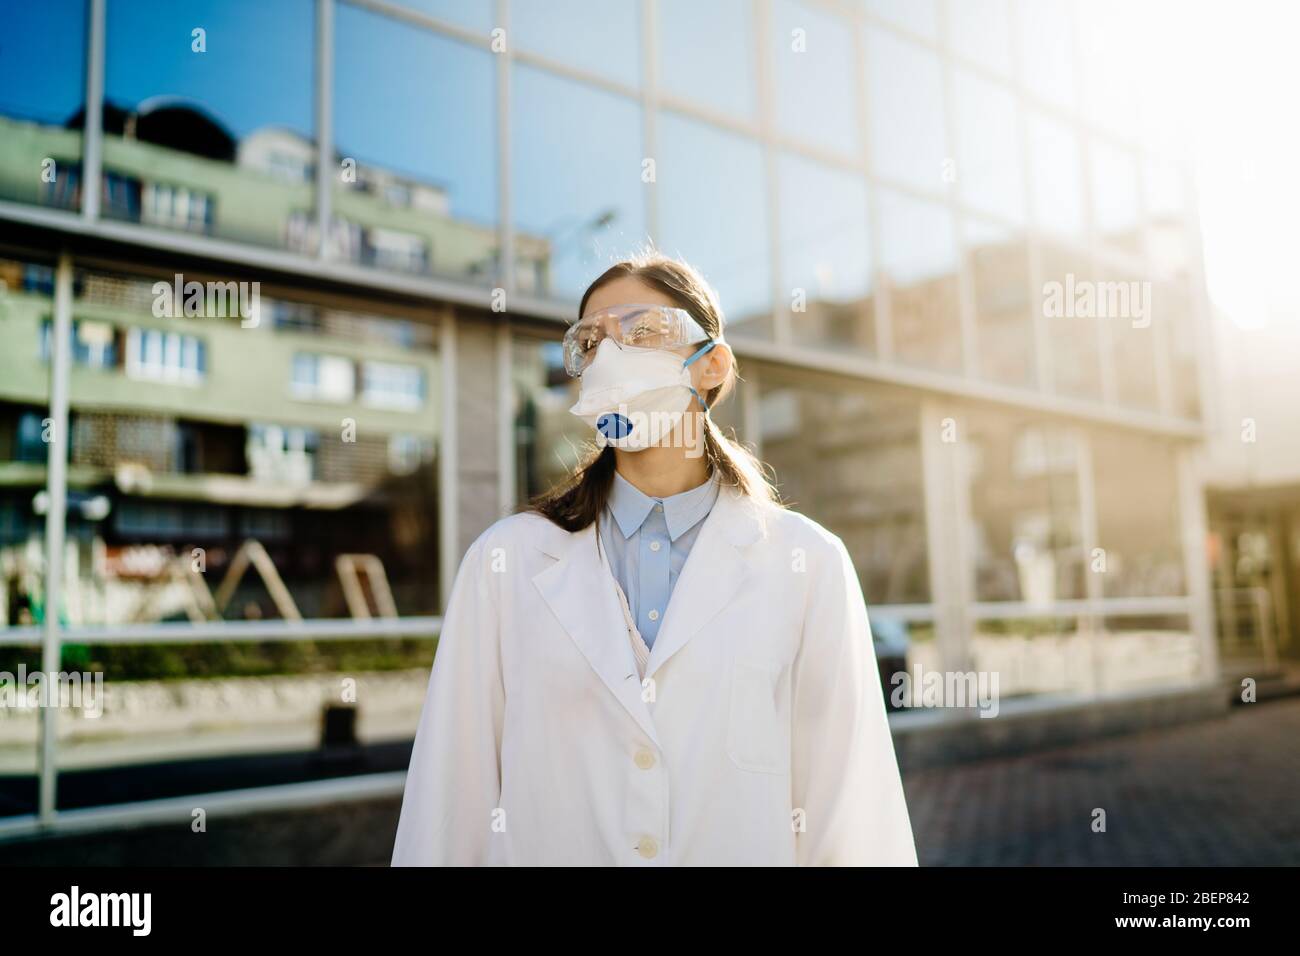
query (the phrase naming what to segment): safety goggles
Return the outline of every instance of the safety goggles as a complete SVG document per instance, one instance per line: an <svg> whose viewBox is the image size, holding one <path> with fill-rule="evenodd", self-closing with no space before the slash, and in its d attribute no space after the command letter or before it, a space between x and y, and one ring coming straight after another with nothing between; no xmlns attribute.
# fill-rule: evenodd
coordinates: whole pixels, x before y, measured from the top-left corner
<svg viewBox="0 0 1300 956"><path fill-rule="evenodd" d="M671 349L708 341L712 338L686 310L662 305L627 304L589 314L567 329L563 341L563 352L566 372L573 377L581 376L594 357L600 342L611 338L620 349Z"/></svg>

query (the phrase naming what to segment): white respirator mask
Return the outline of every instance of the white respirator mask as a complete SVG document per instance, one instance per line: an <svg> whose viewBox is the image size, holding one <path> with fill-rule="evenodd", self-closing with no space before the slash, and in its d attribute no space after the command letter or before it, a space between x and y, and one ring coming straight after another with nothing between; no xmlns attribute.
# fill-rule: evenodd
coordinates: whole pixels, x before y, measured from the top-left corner
<svg viewBox="0 0 1300 956"><path fill-rule="evenodd" d="M705 342L690 358L659 348L638 348L617 344L611 337L601 340L581 375L579 398L570 411L595 429L602 442L622 450L637 451L660 444L677 429L694 399L707 413L708 407L693 385L689 366L717 345L716 341Z"/></svg>

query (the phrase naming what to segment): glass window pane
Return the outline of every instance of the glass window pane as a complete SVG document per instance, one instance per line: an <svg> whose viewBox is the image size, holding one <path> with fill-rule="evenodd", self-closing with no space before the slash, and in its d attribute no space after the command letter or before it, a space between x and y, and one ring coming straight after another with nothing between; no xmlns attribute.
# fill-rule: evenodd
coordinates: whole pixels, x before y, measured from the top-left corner
<svg viewBox="0 0 1300 956"><path fill-rule="evenodd" d="M438 614L437 540L425 516L437 507L433 453L440 436L439 408L419 382L439 380L435 330L404 315L371 314L340 304L282 299L260 291L259 323L245 328L238 314L171 315L152 277L94 271L79 274L74 311L112 326L115 336L144 340L141 369L74 369L69 386L73 439L68 493L107 495L104 515L79 523L73 534L90 555L95 547L104 549L103 580L90 559L81 564L84 579L72 585L84 598L73 623L116 625L194 619L187 594L198 595L200 616L231 620L285 616L275 585L255 562L225 599L219 588L237 552L261 545L297 612L306 618L353 617L335 563L340 554L375 554L384 572L369 585L390 589L399 614ZM416 437L430 451L421 471L396 474L389 467L388 442L396 434ZM379 368L378 389L393 400L373 403L353 395L354 367ZM206 567L201 580L177 589L173 572L181 560L187 569L193 548L203 548ZM119 476L105 487L103 474Z"/></svg>
<svg viewBox="0 0 1300 956"><path fill-rule="evenodd" d="M964 203L979 210L1020 223L1024 221L1024 188L1018 106L1016 98L1008 88L985 80L958 67L954 80L955 101L954 105L957 146L957 179L959 194Z"/></svg>
<svg viewBox="0 0 1300 956"><path fill-rule="evenodd" d="M1169 355L1171 386L1175 414L1186 418L1199 418L1201 414L1199 371L1199 336L1187 279L1182 277L1152 282L1152 325L1162 330L1163 339Z"/></svg>
<svg viewBox="0 0 1300 956"><path fill-rule="evenodd" d="M952 156L944 126L944 105L942 73L937 55L917 45L875 28L866 30L867 78L870 114L872 169L874 174L933 192L945 191L947 165Z"/></svg>
<svg viewBox="0 0 1300 956"><path fill-rule="evenodd" d="M772 299L768 218L761 149L756 141L668 112L661 113L658 128L660 157L656 193L659 203L659 247L671 255L679 255L700 269L718 291L727 322L727 334L770 336Z"/></svg>
<svg viewBox="0 0 1300 956"><path fill-rule="evenodd" d="M938 39L938 16L936 0L863 0L864 8L875 16L929 39Z"/></svg>
<svg viewBox="0 0 1300 956"><path fill-rule="evenodd" d="M451 24L484 33L489 33L494 25L495 7L495 0L392 0L399 5L405 6Z"/></svg>
<svg viewBox="0 0 1300 956"><path fill-rule="evenodd" d="M1044 286L1039 307L1043 309L1043 327L1056 390L1068 396L1093 399L1101 399L1100 343L1095 298L1096 282L1094 270L1087 255L1046 242L1040 249Z"/></svg>
<svg viewBox="0 0 1300 956"><path fill-rule="evenodd" d="M829 380L818 381L764 364L759 373L759 422L763 460L773 467L781 493L791 506L841 536L852 558L869 605L924 603L930 600L927 557L918 406L915 399L895 390Z"/></svg>
<svg viewBox="0 0 1300 956"><path fill-rule="evenodd" d="M1106 597L1148 596L1173 596L1185 594L1181 527L1176 494L1170 492L1178 486L1175 446L1146 434L1097 429L1090 435L1098 521L1099 546L1105 550L1104 593Z"/></svg>
<svg viewBox="0 0 1300 956"><path fill-rule="evenodd" d="M1079 137L1071 128L1038 112L1030 111L1028 125L1031 194L1035 219L1044 231L1069 238L1082 240L1086 230Z"/></svg>
<svg viewBox="0 0 1300 956"><path fill-rule="evenodd" d="M985 410L971 413L967 422L973 561L977 601L1021 601L1045 607L1057 601L1084 597L1085 557L1082 545L1078 468L1079 454L1072 430L1026 413Z"/></svg>
<svg viewBox="0 0 1300 956"><path fill-rule="evenodd" d="M900 362L956 371L961 367L962 351L960 328L956 236L951 212L944 206L882 189L880 195L882 277L888 290L894 354Z"/></svg>
<svg viewBox="0 0 1300 956"><path fill-rule="evenodd" d="M593 444L593 431L569 411L577 398L579 381L565 373L560 342L562 330L557 328L552 338L515 337L512 354L512 379L514 402L516 501L521 504L563 482Z"/></svg>
<svg viewBox="0 0 1300 956"><path fill-rule="evenodd" d="M1145 160L1143 181L1147 220L1147 248L1156 275L1171 277L1185 277L1190 264L1191 249L1187 211L1189 206L1187 193L1188 183L1185 169L1179 165L1150 154Z"/></svg>
<svg viewBox="0 0 1300 956"><path fill-rule="evenodd" d="M776 0L772 8L772 60L776 126L783 135L848 156L855 156L859 147L856 88L852 34L849 24L839 17L790 0Z"/></svg>
<svg viewBox="0 0 1300 956"><path fill-rule="evenodd" d="M1099 270L1100 283L1097 293L1098 306L1109 329L1118 400L1123 404L1151 411L1159 410L1156 363L1156 328L1152 318L1151 283L1138 278L1129 271L1103 265Z"/></svg>
<svg viewBox="0 0 1300 956"><path fill-rule="evenodd" d="M1077 39L1084 76L1085 115L1094 125L1127 137L1137 137L1142 129L1141 113L1145 83L1141 69L1151 61L1150 26L1135 16L1135 4L1113 0L1090 0L1078 5Z"/></svg>
<svg viewBox="0 0 1300 956"><path fill-rule="evenodd" d="M47 467L56 434L49 412L54 284L54 268L49 262L0 258L0 387L0 521L0 636L13 640L23 628L30 643L0 645L0 671L15 675L21 665L31 674L41 668L41 626L45 619L45 514L41 504L48 496ZM0 818L36 812L39 707L7 715L4 744L0 746ZM77 498L69 497L69 512L83 506Z"/></svg>
<svg viewBox="0 0 1300 956"><path fill-rule="evenodd" d="M822 345L863 354L875 354L876 344L873 264L870 246L867 186L862 176L833 169L796 155L782 153L778 158L783 286L791 301L793 340L800 345Z"/></svg>
<svg viewBox="0 0 1300 956"><path fill-rule="evenodd" d="M639 86L641 75L641 51L640 44L641 6L638 0L611 2L607 0L524 0L510 5L511 38L518 49L546 56L559 63L588 71L630 86Z"/></svg>
<svg viewBox="0 0 1300 956"><path fill-rule="evenodd" d="M1076 72L1074 54L1075 30L1068 0L1035 0L1018 4L1019 44L1025 86L1031 96L1062 106L1073 107L1076 102Z"/></svg>
<svg viewBox="0 0 1300 956"><path fill-rule="evenodd" d="M1024 237L1004 228L968 218L964 223L965 253L972 284L977 332L978 373L989 380L1011 385L1028 385L1035 382L1033 313L1028 246Z"/></svg>
<svg viewBox="0 0 1300 956"><path fill-rule="evenodd" d="M754 63L755 40L752 4L747 0L714 0L708 4L694 0L659 0L656 6L658 13L659 81L662 93L692 100L730 117L741 119L753 118L756 108L756 81Z"/></svg>
<svg viewBox="0 0 1300 956"><path fill-rule="evenodd" d="M271 5L250 0L198 0L184 5L155 0L107 4L103 163L107 183L103 215L160 228L222 237L248 243L307 251L312 245L308 224L314 218L315 120L313 99L315 7L311 0L285 0Z"/></svg>
<svg viewBox="0 0 1300 956"><path fill-rule="evenodd" d="M67 209L80 208L82 131L84 127L86 18L84 0L53 0L43 3L8 3L3 13L6 42L0 43L0 152L0 199Z"/></svg>
<svg viewBox="0 0 1300 956"><path fill-rule="evenodd" d="M1141 255L1143 251L1142 235L1139 229L1139 209L1140 205L1137 158L1131 153L1098 140L1091 140L1091 193L1094 227L1099 240L1135 255Z"/></svg>
<svg viewBox="0 0 1300 956"><path fill-rule="evenodd" d="M333 208L327 251L333 258L405 273L436 273L488 284L498 279L499 263L495 117L495 63L490 53L369 11L342 5L337 8L334 97L335 139L340 168L333 176Z"/></svg>
<svg viewBox="0 0 1300 956"><path fill-rule="evenodd" d="M640 110L637 102L519 64L513 73L511 182L516 232L517 281L520 292L576 300L599 272L645 241L645 190Z"/></svg>
<svg viewBox="0 0 1300 956"><path fill-rule="evenodd" d="M978 63L986 68L1008 76L1012 73L1011 32L1008 0L949 0L946 10L949 44L956 53Z"/></svg>

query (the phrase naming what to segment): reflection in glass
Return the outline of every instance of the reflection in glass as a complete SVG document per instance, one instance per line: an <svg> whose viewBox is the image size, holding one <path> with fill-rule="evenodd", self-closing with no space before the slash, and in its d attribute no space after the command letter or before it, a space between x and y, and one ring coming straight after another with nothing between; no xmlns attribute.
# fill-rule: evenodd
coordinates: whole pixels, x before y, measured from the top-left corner
<svg viewBox="0 0 1300 956"><path fill-rule="evenodd" d="M1027 385L1035 382L1033 312L1027 241L1023 237L1001 227L968 218L964 226L966 263L971 277L977 332L978 375L993 381L1010 385Z"/></svg>
<svg viewBox="0 0 1300 956"><path fill-rule="evenodd" d="M1190 263L1191 247L1188 231L1187 174L1182 166L1153 155L1147 155L1144 165L1144 196L1147 224L1147 248L1156 276L1181 277L1186 275Z"/></svg>
<svg viewBox="0 0 1300 956"><path fill-rule="evenodd" d="M1144 596L1175 596L1185 594L1184 572L1178 496L1171 491L1179 486L1174 444L1153 436L1098 428L1090 435L1100 547L1105 550L1106 570L1102 581L1106 597Z"/></svg>
<svg viewBox="0 0 1300 956"><path fill-rule="evenodd" d="M1023 81L1030 95L1060 106L1073 107L1076 102L1076 70L1074 52L1075 31L1069 0L1035 0L1017 5L1017 18L1020 30L1019 42Z"/></svg>
<svg viewBox="0 0 1300 956"><path fill-rule="evenodd" d="M1140 205L1137 161L1134 154L1095 139L1090 142L1091 193L1094 228L1100 240L1134 255L1141 255L1143 251L1142 237L1139 228L1139 213Z"/></svg>
<svg viewBox="0 0 1300 956"><path fill-rule="evenodd" d="M971 665L977 673L996 673L998 677L998 694L1003 700L1040 695L1090 697L1098 691L1093 669L1101 637L1080 628L1078 618L1045 616L1039 617L1013 617L978 620L970 640Z"/></svg>
<svg viewBox="0 0 1300 956"><path fill-rule="evenodd" d="M738 119L753 117L756 109L755 42L752 4L747 0L717 0L702 4L694 0L659 0L656 6L658 14L659 87L664 94L680 97L713 109L726 116Z"/></svg>
<svg viewBox="0 0 1300 956"><path fill-rule="evenodd" d="M1011 36L1009 0L961 0L948 3L946 10L949 44L956 53L1002 75L1010 75L1012 71Z"/></svg>
<svg viewBox="0 0 1300 956"><path fill-rule="evenodd" d="M43 3L7 3L3 14L6 42L0 42L0 199L74 210L80 207L82 131L84 127L85 78L84 63L86 17L83 0L53 0Z"/></svg>
<svg viewBox="0 0 1300 956"><path fill-rule="evenodd" d="M944 206L884 189L880 191L880 211L882 280L889 295L889 310L895 356L902 362L951 371L960 370L962 358L956 240L951 212Z"/></svg>
<svg viewBox="0 0 1300 956"><path fill-rule="evenodd" d="M1159 332L1152 319L1151 284L1139 279L1129 271L1107 266L1099 269L1098 304L1106 316L1102 319L1109 327L1117 396L1121 404L1149 411L1159 410L1159 397L1156 363L1156 337Z"/></svg>
<svg viewBox="0 0 1300 956"><path fill-rule="evenodd" d="M488 34L494 25L495 9L495 0L392 0L399 5L409 7L417 11L454 25Z"/></svg>
<svg viewBox="0 0 1300 956"><path fill-rule="evenodd" d="M1094 125L1128 138L1135 138L1142 129L1141 108L1145 83L1140 68L1150 61L1149 40L1144 40L1143 31L1134 14L1135 5L1124 0L1090 0L1078 6L1077 43L1085 77L1084 90L1084 107L1087 118Z"/></svg>
<svg viewBox="0 0 1300 956"><path fill-rule="evenodd" d="M968 436L970 488L976 599L980 601L1021 601L1045 607L1056 601L1083 597L1085 565L1079 505L1078 450L1072 433L1061 425L1024 414L987 410L972 411L966 424Z"/></svg>
<svg viewBox="0 0 1300 956"><path fill-rule="evenodd" d="M852 34L848 23L839 17L790 0L776 0L772 8L772 61L776 122L779 132L797 140L853 157L859 149Z"/></svg>
<svg viewBox="0 0 1300 956"><path fill-rule="evenodd" d="M948 169L952 156L944 126L944 104L942 74L938 55L880 29L869 27L866 31L867 79L871 136L871 159L873 174L932 192L943 192L950 177Z"/></svg>
<svg viewBox="0 0 1300 956"><path fill-rule="evenodd" d="M763 366L760 376L759 422L763 460L773 467L780 490L791 506L822 524L843 539L861 579L868 604L927 603L929 591L918 409L915 399L895 392L855 383L796 381L775 367Z"/></svg>
<svg viewBox="0 0 1300 956"><path fill-rule="evenodd" d="M671 255L679 255L697 267L717 289L727 321L727 334L771 336L772 302L768 222L761 150L756 141L664 111L658 123L659 159L656 193L659 204L659 248Z"/></svg>
<svg viewBox="0 0 1300 956"><path fill-rule="evenodd" d="M800 345L821 345L863 354L875 354L875 309L867 189L861 176L845 173L785 152L778 157L782 266L785 290L791 299L793 340Z"/></svg>
<svg viewBox="0 0 1300 956"><path fill-rule="evenodd" d="M1015 96L1006 88L959 68L955 70L954 106L957 147L957 181L961 200L973 208L1020 223L1024 221L1024 188L1019 129L1019 114Z"/></svg>
<svg viewBox="0 0 1300 956"><path fill-rule="evenodd" d="M1045 336L1055 389L1058 393L1077 398L1101 399L1102 394L1098 319L1095 305L1096 278L1088 256L1046 242L1040 248L1044 287L1037 303L1043 314L1042 330Z"/></svg>
<svg viewBox="0 0 1300 956"><path fill-rule="evenodd" d="M646 240L644 167L639 106L635 101L519 64L515 64L512 83L512 131L511 180L516 236L516 279L520 293L576 300L594 277ZM656 173L662 178L664 161Z"/></svg>
<svg viewBox="0 0 1300 956"><path fill-rule="evenodd" d="M47 615L44 559L48 461L56 436L50 414L50 325L53 317L54 269L49 262L0 258L0 637L15 638L22 627L31 643L0 645L0 671L15 676L22 665L30 675L41 668L40 628ZM39 708L6 713L0 743L0 818L36 812ZM73 365L94 364L103 353L94 346L95 334L73 330ZM68 495L69 516L99 507L94 496Z"/></svg>
<svg viewBox="0 0 1300 956"><path fill-rule="evenodd" d="M434 329L414 321L261 296L260 323L244 328L238 313L209 301L203 316L159 317L152 278L88 271L78 277L73 316L80 328L95 328L96 361L74 362L70 382L69 497L101 502L96 511L70 516L69 539L77 571L68 582L67 618L73 626L302 616L306 618L362 616L349 593L342 555L362 555L367 564L365 594L372 614L389 596L401 615L438 613L435 455L440 434L438 408L428 399L439 372ZM202 574L192 572L194 555L202 554Z"/></svg>
<svg viewBox="0 0 1300 956"><path fill-rule="evenodd" d="M1105 617L1102 622L1102 639L1096 643L1098 681L1101 691L1107 693L1136 692L1161 687L1187 687L1199 681L1203 673L1201 661L1202 646L1186 615L1126 615Z"/></svg>
<svg viewBox="0 0 1300 956"><path fill-rule="evenodd" d="M938 25L937 0L863 0L865 9L875 16L911 31L929 39L938 39Z"/></svg>
<svg viewBox="0 0 1300 956"><path fill-rule="evenodd" d="M1198 329L1187 279L1181 278L1152 282L1152 326L1162 330L1169 359L1172 397L1174 414L1189 418L1199 418L1201 414Z"/></svg>
<svg viewBox="0 0 1300 956"><path fill-rule="evenodd" d="M53 317L54 268L48 263L0 258L0 330L4 331L0 353L0 479L0 632L10 627L39 625L44 619L43 582L44 513L38 508L38 499L46 485L48 459L54 434L49 416L51 322ZM73 330L73 364L93 367L104 353L91 344L98 336L85 328ZM0 655L23 653L26 649L0 647Z"/></svg>
<svg viewBox="0 0 1300 956"><path fill-rule="evenodd" d="M313 247L315 157L313 96L315 8L310 0L266 4L248 0L202 0L182 5L159 2L108 3L103 119L104 216L156 227L302 251Z"/></svg>
<svg viewBox="0 0 1300 956"><path fill-rule="evenodd" d="M527 0L510 4L510 36L518 49L542 55L562 64L579 68L630 86L640 86L641 66L640 34L641 8L638 0L611 3L606 0Z"/></svg>
<svg viewBox="0 0 1300 956"><path fill-rule="evenodd" d="M495 124L495 68L491 54L381 15L343 5L337 9L334 96L335 141L339 168L333 176L332 215L326 251L333 259L413 274L435 273L486 283L497 279L500 257L497 227ZM385 92L401 89L400 97Z"/></svg>
<svg viewBox="0 0 1300 956"><path fill-rule="evenodd" d="M516 501L521 504L564 481L592 443L594 433L585 423L568 411L577 399L578 381L565 373L558 329L553 339L538 339L522 336L516 337L513 344L512 375L514 410Z"/></svg>
<svg viewBox="0 0 1300 956"><path fill-rule="evenodd" d="M1082 239L1086 229L1079 137L1070 127L1031 109L1028 119L1028 128L1031 194L1035 219L1043 231L1074 239Z"/></svg>

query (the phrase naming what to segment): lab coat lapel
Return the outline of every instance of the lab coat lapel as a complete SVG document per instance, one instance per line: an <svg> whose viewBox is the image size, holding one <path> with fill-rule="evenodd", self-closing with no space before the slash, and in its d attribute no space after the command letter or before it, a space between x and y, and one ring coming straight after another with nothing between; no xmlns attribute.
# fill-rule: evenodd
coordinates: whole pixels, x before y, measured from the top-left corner
<svg viewBox="0 0 1300 956"><path fill-rule="evenodd" d="M597 547L595 524L569 536L566 546L558 550L556 563L533 577L533 582L563 628L573 640L598 676L653 741L659 744L649 709L642 697L642 687L637 675L624 617L611 577L602 564Z"/></svg>
<svg viewBox="0 0 1300 956"><path fill-rule="evenodd" d="M731 488L723 487L704 523L675 584L664 619L651 651L645 676L652 677L663 664L722 611L735 597L750 572L749 562L744 549L764 533L764 523L758 506Z"/></svg>

